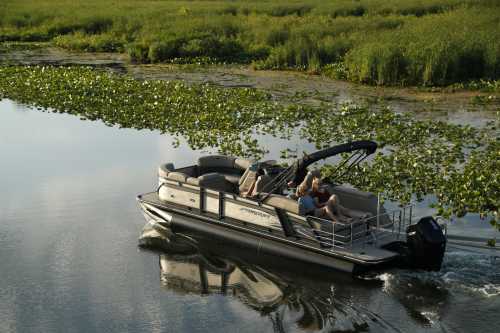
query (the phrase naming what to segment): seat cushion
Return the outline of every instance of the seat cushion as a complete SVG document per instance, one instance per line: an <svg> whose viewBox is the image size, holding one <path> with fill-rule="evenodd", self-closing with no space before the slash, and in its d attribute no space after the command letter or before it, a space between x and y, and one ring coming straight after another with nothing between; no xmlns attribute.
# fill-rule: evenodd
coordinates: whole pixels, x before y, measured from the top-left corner
<svg viewBox="0 0 500 333"><path fill-rule="evenodd" d="M162 178L167 178L168 174L173 171L175 170L173 163L164 163L166 164L161 164L158 169L158 176Z"/></svg>
<svg viewBox="0 0 500 333"><path fill-rule="evenodd" d="M234 192L234 185L226 180L224 176L220 174L216 173L210 173L197 177L199 178L189 177L186 182L189 184L198 186L218 191L227 192Z"/></svg>
<svg viewBox="0 0 500 333"><path fill-rule="evenodd" d="M171 180L179 182L185 183L188 177L186 174L179 172L170 172L167 177L168 180Z"/></svg>
<svg viewBox="0 0 500 333"><path fill-rule="evenodd" d="M208 156L203 156L198 159L198 167L202 170L215 170L219 168L222 169L233 169L234 167L235 158L227 156L221 155L210 155ZM206 172L201 172L204 173Z"/></svg>
<svg viewBox="0 0 500 333"><path fill-rule="evenodd" d="M243 171L249 168L254 162L251 161L251 160L236 158L234 162L234 167Z"/></svg>
<svg viewBox="0 0 500 333"><path fill-rule="evenodd" d="M223 175L227 181L228 181L236 185L238 185L239 181L241 177L241 175L235 174L228 174L224 173Z"/></svg>

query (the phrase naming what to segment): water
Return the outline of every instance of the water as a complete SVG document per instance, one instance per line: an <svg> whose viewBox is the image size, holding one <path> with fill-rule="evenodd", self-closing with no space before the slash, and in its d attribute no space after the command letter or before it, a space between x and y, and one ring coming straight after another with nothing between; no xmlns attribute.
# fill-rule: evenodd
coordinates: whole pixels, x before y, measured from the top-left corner
<svg viewBox="0 0 500 333"><path fill-rule="evenodd" d="M156 183L156 168L160 162L175 161L177 165L187 165L204 153L190 150L183 144L178 150L171 146L172 137L154 132L106 127L100 122L82 121L71 115L40 112L4 99L0 103L0 259L0 332L191 332L354 331L469 331L494 332L499 325L498 312L500 305L500 259L493 257L498 251L473 253L450 247L440 273L421 273L393 271L354 278L340 273L317 271L284 262L279 266L270 258L246 258L245 254L229 249L207 251L202 249L187 254L159 253L141 250L136 245L144 222L134 197L138 194L152 190ZM199 265L210 268L207 274L217 281L218 267L232 267L231 287L224 292L217 283L207 292L200 287ZM468 225L485 230L484 223L473 217L456 224L457 231L466 232ZM272 158L285 143L265 137ZM169 268L177 264L186 266L188 271L176 276Z"/></svg>

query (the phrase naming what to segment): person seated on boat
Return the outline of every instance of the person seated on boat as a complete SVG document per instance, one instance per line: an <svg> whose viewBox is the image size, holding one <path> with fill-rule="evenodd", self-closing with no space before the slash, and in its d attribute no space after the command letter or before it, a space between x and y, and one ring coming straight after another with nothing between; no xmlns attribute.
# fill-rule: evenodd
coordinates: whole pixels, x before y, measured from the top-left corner
<svg viewBox="0 0 500 333"><path fill-rule="evenodd" d="M349 210L346 208L340 205L338 196L334 194L330 196L327 202L321 204L315 201L305 183L301 183L297 189L297 193L299 209L299 215L312 215L316 217L332 220L334 222L349 223L353 221L352 217L348 214Z"/></svg>
<svg viewBox="0 0 500 333"><path fill-rule="evenodd" d="M316 200L319 205L324 204L330 200L330 199L334 200L334 206L340 212L335 215L340 215L342 219L347 220L351 219L360 218L359 219L368 217L370 215L369 213L357 212L346 207L340 204L340 200L337 195L333 195L329 192L327 187L323 186L323 182L319 176L314 176L311 187L311 196ZM331 197L335 196L335 198Z"/></svg>
<svg viewBox="0 0 500 333"><path fill-rule="evenodd" d="M250 198L257 196L260 193L256 190L259 188L259 183L262 183L263 179L264 172L261 167L257 164L251 166L246 178L243 182L242 186L240 189L240 196Z"/></svg>
<svg viewBox="0 0 500 333"><path fill-rule="evenodd" d="M318 177L319 179L320 175L320 171L316 169L312 170L309 170L303 179L298 185L293 182L295 181L291 181L287 183L288 188L290 189L294 188L294 191L287 196L292 199L297 200L298 199L295 192L300 185L304 185L308 189L310 189L312 185L313 178Z"/></svg>
<svg viewBox="0 0 500 333"><path fill-rule="evenodd" d="M312 181L311 190L311 195L319 204L323 204L327 202L331 195L328 191L323 185L322 187L322 182L321 178L315 176Z"/></svg>

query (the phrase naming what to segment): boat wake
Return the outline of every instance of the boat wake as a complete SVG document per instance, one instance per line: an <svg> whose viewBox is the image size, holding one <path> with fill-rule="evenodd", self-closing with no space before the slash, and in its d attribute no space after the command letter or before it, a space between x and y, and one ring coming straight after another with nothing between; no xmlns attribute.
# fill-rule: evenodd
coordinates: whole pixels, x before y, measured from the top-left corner
<svg viewBox="0 0 500 333"><path fill-rule="evenodd" d="M335 295L335 288L331 285L331 296L326 298L320 296L294 295L295 299L289 299L287 303L270 315L277 320L273 320L273 324L280 322L281 330L275 330L286 332L298 330L325 332L354 332L371 330L389 332L401 332L377 314L361 306L357 305L349 298L341 296Z"/></svg>
<svg viewBox="0 0 500 333"><path fill-rule="evenodd" d="M500 297L500 257L494 255L460 250L453 250L446 253L442 267L439 272L421 272L402 270L397 270L373 276L368 275L359 277L365 280L378 280L383 282L382 291L399 301L413 318L422 323L432 325L442 318L442 312L452 296L457 294L483 298Z"/></svg>
<svg viewBox="0 0 500 333"><path fill-rule="evenodd" d="M473 253L465 251L454 251L447 254L443 267L440 273L440 278L451 288L455 288L462 289L473 292L485 297L494 297L500 295L500 257L496 256L479 253Z"/></svg>

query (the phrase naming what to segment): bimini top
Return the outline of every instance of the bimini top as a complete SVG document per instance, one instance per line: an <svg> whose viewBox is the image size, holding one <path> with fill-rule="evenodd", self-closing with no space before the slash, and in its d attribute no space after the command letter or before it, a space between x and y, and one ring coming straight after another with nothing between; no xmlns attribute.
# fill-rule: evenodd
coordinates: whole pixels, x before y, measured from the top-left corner
<svg viewBox="0 0 500 333"><path fill-rule="evenodd" d="M265 200L270 194L290 180L297 185L301 183L307 174L307 167L317 161L331 157L346 152L353 152L353 154L347 159L342 162L337 168L339 169L344 165L350 162L345 171L346 172L354 165L358 164L368 156L374 153L377 148L377 142L366 140L360 140L346 143L324 149L311 154L307 154L302 158L296 160L292 165L285 169L266 186L266 188L271 188L261 199L261 201ZM358 156L357 157L353 159L354 156Z"/></svg>
<svg viewBox="0 0 500 333"><path fill-rule="evenodd" d="M327 148L308 155L306 155L302 158L297 160L293 165L293 177L292 179L295 184L299 184L303 180L307 173L307 167L317 161L324 159L343 153L347 152L364 151L365 155L363 159L367 156L372 154L376 151L377 147L377 143L373 141L365 140L361 140L359 141L355 141ZM361 161L357 161L358 163Z"/></svg>

